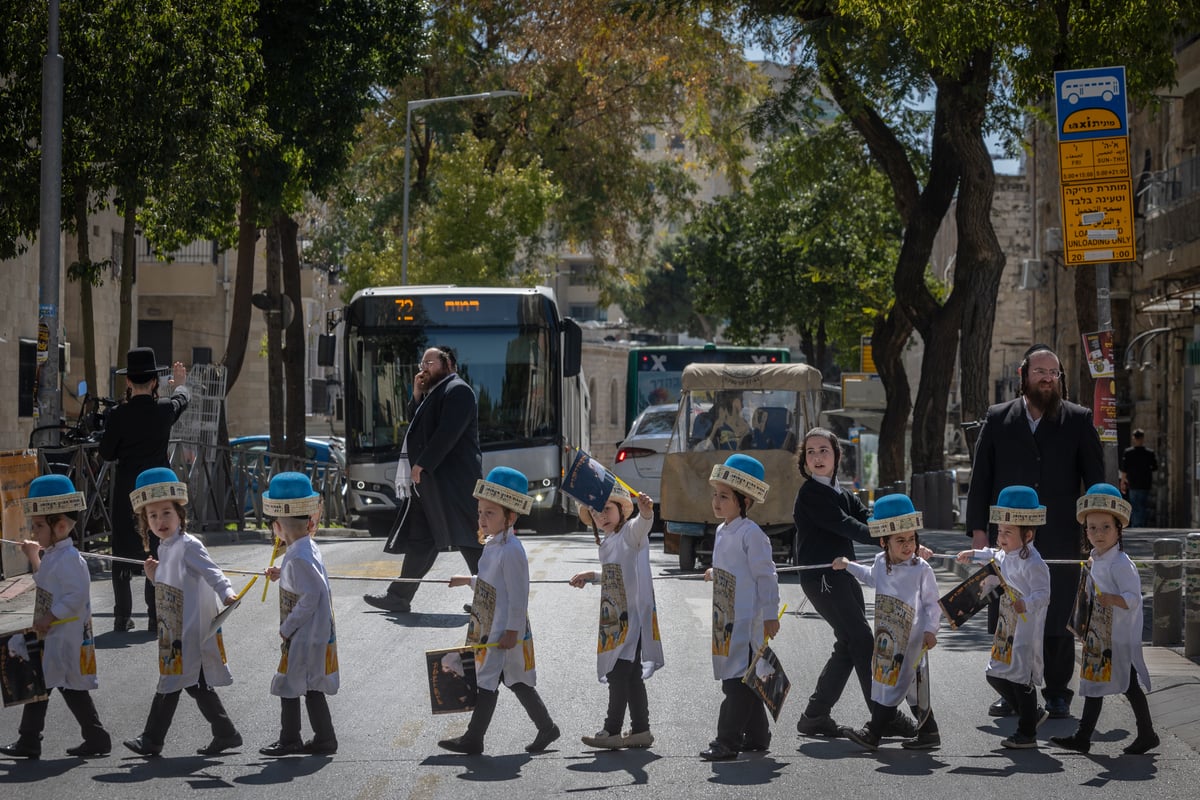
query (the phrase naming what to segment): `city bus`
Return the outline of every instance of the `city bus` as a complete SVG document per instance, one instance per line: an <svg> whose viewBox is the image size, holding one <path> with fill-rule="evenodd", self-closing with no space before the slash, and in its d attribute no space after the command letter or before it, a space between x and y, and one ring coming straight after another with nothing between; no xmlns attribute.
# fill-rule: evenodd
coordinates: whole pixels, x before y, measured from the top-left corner
<svg viewBox="0 0 1200 800"><path fill-rule="evenodd" d="M625 431L626 435L635 418L649 405L676 404L680 397L682 372L687 365L695 363L772 364L790 362L789 350L785 348L718 346L712 343L697 346L647 346L631 348L628 355L625 418Z"/></svg>
<svg viewBox="0 0 1200 800"><path fill-rule="evenodd" d="M572 503L559 489L568 447L589 450L589 399L581 365L581 330L575 321L561 317L552 288L473 288L446 285L369 288L355 293L344 313L344 396L348 490L347 505L352 524L363 525L374 535L387 535L399 512L394 489L395 468L408 424L406 411L418 362L428 346L449 346L457 353L459 375L475 389L479 410L479 432L484 474L498 464L515 468L526 474L534 500L534 528L561 529L568 523Z"/></svg>

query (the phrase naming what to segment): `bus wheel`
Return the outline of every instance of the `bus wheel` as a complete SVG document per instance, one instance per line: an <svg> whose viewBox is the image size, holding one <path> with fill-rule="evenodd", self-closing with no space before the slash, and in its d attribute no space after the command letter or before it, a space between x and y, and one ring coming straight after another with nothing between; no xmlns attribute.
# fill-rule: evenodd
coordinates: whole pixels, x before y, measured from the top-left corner
<svg viewBox="0 0 1200 800"><path fill-rule="evenodd" d="M697 537L686 535L681 535L679 542L679 566L680 570L689 572L695 570L696 560L696 553Z"/></svg>

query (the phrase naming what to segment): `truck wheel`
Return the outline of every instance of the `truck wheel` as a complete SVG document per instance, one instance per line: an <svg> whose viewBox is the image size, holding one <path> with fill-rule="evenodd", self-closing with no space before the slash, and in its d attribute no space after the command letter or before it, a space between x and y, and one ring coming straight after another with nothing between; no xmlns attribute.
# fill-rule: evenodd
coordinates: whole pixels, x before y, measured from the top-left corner
<svg viewBox="0 0 1200 800"><path fill-rule="evenodd" d="M679 567L681 571L689 572L695 570L696 560L696 550L697 538L689 535L681 535L679 542Z"/></svg>

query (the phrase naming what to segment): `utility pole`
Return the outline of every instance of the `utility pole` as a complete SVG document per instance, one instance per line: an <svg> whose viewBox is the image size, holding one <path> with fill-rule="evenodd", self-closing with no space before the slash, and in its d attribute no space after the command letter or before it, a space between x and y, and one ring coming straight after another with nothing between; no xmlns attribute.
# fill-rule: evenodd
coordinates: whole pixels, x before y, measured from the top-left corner
<svg viewBox="0 0 1200 800"><path fill-rule="evenodd" d="M61 262L60 252L63 95L64 62L58 51L59 37L59 0L49 0L47 50L43 60L40 202L39 257L39 368L37 384L38 412L41 425L57 425L61 415L61 383L59 367L59 305ZM59 437L56 429L51 429L50 445L57 445Z"/></svg>

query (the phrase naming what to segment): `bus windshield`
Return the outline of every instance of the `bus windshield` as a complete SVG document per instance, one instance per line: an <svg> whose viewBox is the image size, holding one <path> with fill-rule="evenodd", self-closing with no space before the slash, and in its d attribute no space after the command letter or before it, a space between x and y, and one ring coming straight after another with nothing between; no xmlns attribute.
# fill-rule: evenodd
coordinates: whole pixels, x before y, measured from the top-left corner
<svg viewBox="0 0 1200 800"><path fill-rule="evenodd" d="M474 387L479 405L479 439L483 450L539 445L555 441L558 422L553 387L557 361L556 338L547 324L496 327L448 327L351 329L346 333L350 364L346 389L347 411L347 438L355 451L378 455L399 450L408 425L407 405L412 395L412 383L421 355L428 346L449 346L458 356L458 375Z"/></svg>

